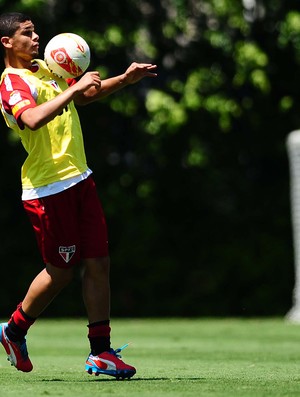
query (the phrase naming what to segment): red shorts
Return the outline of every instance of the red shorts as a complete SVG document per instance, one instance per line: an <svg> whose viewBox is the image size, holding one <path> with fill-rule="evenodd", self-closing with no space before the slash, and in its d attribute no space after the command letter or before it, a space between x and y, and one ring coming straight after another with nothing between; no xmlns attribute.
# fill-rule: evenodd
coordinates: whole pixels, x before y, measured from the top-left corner
<svg viewBox="0 0 300 397"><path fill-rule="evenodd" d="M30 219L36 234L38 243L44 262L63 268L71 267L85 258L95 258L108 256L108 243L106 222L101 203L98 197L94 181L91 176L85 180L80 182L74 186L60 193L37 199L23 201L24 207Z"/></svg>

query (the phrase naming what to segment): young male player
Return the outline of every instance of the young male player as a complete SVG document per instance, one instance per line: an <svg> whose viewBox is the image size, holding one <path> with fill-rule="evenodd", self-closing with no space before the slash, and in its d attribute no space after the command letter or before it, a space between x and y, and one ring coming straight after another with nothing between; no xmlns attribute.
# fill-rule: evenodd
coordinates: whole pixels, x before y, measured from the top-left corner
<svg viewBox="0 0 300 397"><path fill-rule="evenodd" d="M120 360L119 349L113 350L110 345L110 295L109 272L110 265L105 218L96 190L91 171L87 165L80 123L75 106L89 103L112 93L145 77L154 77L155 64L132 63L124 74L101 81L99 73L95 71L86 73L77 83L74 79L68 86L66 81L54 76L43 61L37 59L39 47L39 38L30 17L19 13L5 13L0 16L0 38L4 53L5 69L1 77L0 88L1 109L7 125L19 133L23 145L28 155L22 167L22 198L25 209L32 223L45 266L32 282L23 300L17 307L8 322L0 325L0 340L12 364L20 371L29 372L33 367L28 355L25 337L29 328L60 291L71 281L74 267L81 262L83 269L83 298L87 312L88 322L88 334L91 350L86 362L86 371L91 374L105 374L123 378L131 378L135 373L136 369Z"/></svg>

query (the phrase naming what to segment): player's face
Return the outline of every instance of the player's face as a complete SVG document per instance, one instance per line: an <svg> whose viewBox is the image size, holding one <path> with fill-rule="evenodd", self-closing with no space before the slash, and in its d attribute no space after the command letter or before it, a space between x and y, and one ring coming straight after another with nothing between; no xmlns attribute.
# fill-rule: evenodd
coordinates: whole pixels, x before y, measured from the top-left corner
<svg viewBox="0 0 300 397"><path fill-rule="evenodd" d="M21 23L18 29L12 37L10 38L13 51L16 57L22 58L27 61L31 60L38 55L39 45L39 36L35 32L33 23L30 21L26 21Z"/></svg>

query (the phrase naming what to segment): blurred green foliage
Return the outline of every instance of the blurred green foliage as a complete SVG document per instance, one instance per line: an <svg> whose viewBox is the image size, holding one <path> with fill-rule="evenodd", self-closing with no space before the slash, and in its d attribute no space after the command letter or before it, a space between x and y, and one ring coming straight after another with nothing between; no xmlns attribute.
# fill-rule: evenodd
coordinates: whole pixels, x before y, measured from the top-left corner
<svg viewBox="0 0 300 397"><path fill-rule="evenodd" d="M146 79L102 101L80 109L89 165L93 169L108 221L112 262L113 316L206 315L283 315L290 307L294 275L289 196L289 174L285 140L290 131L300 127L299 101L300 23L297 0L264 2L260 0L122 0L112 2L105 0L9 0L0 0L0 11L17 10L30 14L34 20L42 48L53 35L67 30L82 35L90 44L92 55L90 68L99 70L103 78L122 73L132 61L157 63L159 76L155 79ZM2 232L1 254L3 283L0 294L0 313L10 312L16 304L16 289L20 300L41 261L36 249L33 234L19 202L20 189L19 168L24 158L22 148L2 123L1 133L2 187L0 221ZM80 276L46 312L50 315L83 314L79 292Z"/></svg>

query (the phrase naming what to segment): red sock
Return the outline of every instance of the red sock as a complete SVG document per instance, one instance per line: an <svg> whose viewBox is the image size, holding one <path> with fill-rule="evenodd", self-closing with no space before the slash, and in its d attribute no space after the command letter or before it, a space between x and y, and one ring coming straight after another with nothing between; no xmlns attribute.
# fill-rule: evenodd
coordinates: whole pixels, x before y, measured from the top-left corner
<svg viewBox="0 0 300 397"><path fill-rule="evenodd" d="M107 320L106 321L102 321L93 323L88 325L88 337L90 342L91 352L94 355L98 355L105 351L109 351L110 349L110 333L111 329L110 326L110 322L111 321Z"/></svg>
<svg viewBox="0 0 300 397"><path fill-rule="evenodd" d="M8 326L6 330L7 336L13 341L21 340L26 336L27 332L30 327L35 321L35 319L29 316L23 311L22 306L22 301L17 307L15 311L8 322Z"/></svg>

